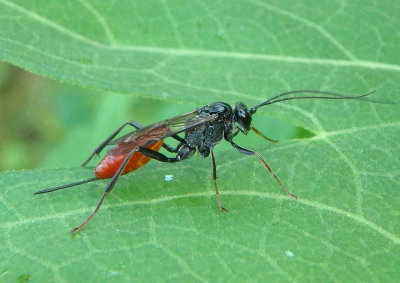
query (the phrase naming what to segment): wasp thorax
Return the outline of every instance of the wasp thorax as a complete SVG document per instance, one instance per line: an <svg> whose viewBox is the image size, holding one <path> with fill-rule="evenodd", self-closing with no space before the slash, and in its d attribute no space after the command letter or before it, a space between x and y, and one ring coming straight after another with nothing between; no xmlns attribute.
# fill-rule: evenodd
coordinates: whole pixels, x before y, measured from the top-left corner
<svg viewBox="0 0 400 283"><path fill-rule="evenodd" d="M234 112L234 123L235 121L237 127L241 132L246 133L250 130L251 126L252 117L248 110L247 106L243 103L238 101L235 105Z"/></svg>

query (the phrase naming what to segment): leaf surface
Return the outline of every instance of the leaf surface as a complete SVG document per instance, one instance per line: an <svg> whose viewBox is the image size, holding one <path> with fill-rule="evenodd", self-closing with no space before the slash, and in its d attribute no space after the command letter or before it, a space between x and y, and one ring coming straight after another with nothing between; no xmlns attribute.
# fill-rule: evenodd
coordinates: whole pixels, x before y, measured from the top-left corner
<svg viewBox="0 0 400 283"><path fill-rule="evenodd" d="M222 200L229 211L226 215L219 211L214 197L210 160L195 157L179 164L161 164L154 162L132 174L122 177L92 222L76 236L69 236L68 231L85 219L97 203L105 185L103 181L41 196L33 196L34 191L92 177L92 169L82 168L2 172L0 176L0 279L29 278L36 281L131 280L170 280L227 281L231 279L289 281L347 281L350 277L360 281L393 281L399 277L400 231L399 157L400 120L398 99L400 75L399 37L398 32L400 7L391 1L314 2L272 1L152 1L125 3L105 1L0 1L0 58L41 75L71 84L107 91L202 104L220 100L232 103L238 100L254 105L279 91L308 88L360 93L379 88L371 99L390 103L305 101L275 105L258 111L254 118L257 124L267 114L308 129L315 134L314 138L288 141L253 148L268 161L281 180L299 199L288 198L257 160L234 151L217 154L218 179ZM165 181L165 175L173 175L173 181Z"/></svg>

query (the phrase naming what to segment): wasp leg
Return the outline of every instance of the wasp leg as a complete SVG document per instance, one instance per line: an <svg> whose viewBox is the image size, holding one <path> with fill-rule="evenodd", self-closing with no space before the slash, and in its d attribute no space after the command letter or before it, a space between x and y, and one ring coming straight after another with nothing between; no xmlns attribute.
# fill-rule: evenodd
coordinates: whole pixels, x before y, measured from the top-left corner
<svg viewBox="0 0 400 283"><path fill-rule="evenodd" d="M135 147L125 158L123 162L121 164L117 171L114 175L110 180L106 187L104 192L99 202L94 210L88 218L77 227L71 230L71 233L75 233L83 228L86 224L90 222L90 221L95 215L98 211L102 204L106 196L110 193L118 179L122 173L126 166L128 162L134 153L140 151L140 147Z"/></svg>
<svg viewBox="0 0 400 283"><path fill-rule="evenodd" d="M162 144L162 148L163 147L169 152L173 153L177 153L179 149L182 145L185 142L180 142L175 148L165 143ZM172 137L176 138L173 136L172 136ZM181 138L178 136L177 136L177 137Z"/></svg>
<svg viewBox="0 0 400 283"><path fill-rule="evenodd" d="M88 179L85 180L72 183L64 185L51 188L50 188L35 192L34 194L41 194L63 189L79 185L86 183L95 181L100 180L96 177Z"/></svg>
<svg viewBox="0 0 400 283"><path fill-rule="evenodd" d="M277 143L278 141L279 140L275 140L270 138L266 136L255 128L256 127L251 126L251 130L255 132L256 134L260 136L266 140L270 142Z"/></svg>
<svg viewBox="0 0 400 283"><path fill-rule="evenodd" d="M110 180L105 189L104 193L95 209L89 217L80 225L72 230L71 229L71 233L74 233L82 229L94 216L98 211L104 200L107 194L109 194L113 188L115 184L125 168L128 162L134 153L138 152L151 158L163 162L168 162L172 163L181 161L193 155L195 148L185 147L175 158L170 158L156 151L149 149L145 147L135 147L125 158L121 164L117 171L114 175Z"/></svg>
<svg viewBox="0 0 400 283"><path fill-rule="evenodd" d="M99 154L107 145L123 128L128 125L132 126L137 129L143 128L143 126L139 123L135 121L129 121L124 123L116 130L95 149L89 157L85 160L81 166L84 167L94 156Z"/></svg>
<svg viewBox="0 0 400 283"><path fill-rule="evenodd" d="M272 170L271 168L265 160L256 152L241 147L232 141L229 141L233 147L243 154L256 156L267 169L272 176L273 176L276 181L280 186L288 195L292 197L297 198L297 196L293 194L288 190L283 185L279 179Z"/></svg>
<svg viewBox="0 0 400 283"><path fill-rule="evenodd" d="M124 123L116 130L96 148L88 158L83 162L82 167L86 166L89 161L96 155L97 155L108 145L110 141L114 139L117 134L126 126L129 125L135 128L136 129L140 129L144 127L141 124L137 122L132 120ZM180 143L177 148L174 148L168 145L163 143L163 145L162 146L171 152L177 152L177 151L179 147L182 143L185 143L185 140L175 134L175 135L170 136L173 138L180 142Z"/></svg>
<svg viewBox="0 0 400 283"><path fill-rule="evenodd" d="M192 148L187 146L182 146L184 147L179 147L177 151L178 152L176 156L174 157L168 157L165 155L157 151L144 147L140 147L139 149L140 153L146 156L161 162L164 162L173 163L182 161L188 158L194 154L196 148Z"/></svg>
<svg viewBox="0 0 400 283"><path fill-rule="evenodd" d="M175 157L168 157L163 154L153 150L144 147L140 147L140 153L158 161L172 163L178 162L186 159L194 154L195 150L194 148L184 147L184 150L181 148L177 156ZM216 196L219 207L221 211L227 212L227 209L224 208L221 201L220 197L216 180L217 178L217 172L215 158L213 150L211 149L212 162L213 166L213 177Z"/></svg>
<svg viewBox="0 0 400 283"><path fill-rule="evenodd" d="M227 212L227 209L224 208L221 201L220 197L216 180L217 178L217 172L215 158L213 148L210 149L212 159L213 171L213 178L215 190L217 200L220 210L224 212Z"/></svg>

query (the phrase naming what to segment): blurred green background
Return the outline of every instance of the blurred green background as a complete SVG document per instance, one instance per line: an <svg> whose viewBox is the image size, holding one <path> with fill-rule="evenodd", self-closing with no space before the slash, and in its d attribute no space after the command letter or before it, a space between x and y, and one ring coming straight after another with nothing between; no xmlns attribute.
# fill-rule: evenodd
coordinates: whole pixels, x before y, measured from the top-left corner
<svg viewBox="0 0 400 283"><path fill-rule="evenodd" d="M156 100L135 96L110 93L67 85L38 76L6 63L0 63L0 70L0 167L1 171L13 169L28 169L40 167L77 167L105 137L125 121L135 120L145 125L159 121L191 110L202 105L181 102ZM271 138L282 140L299 137L306 137L312 134L302 129L294 126L265 116L265 111L254 116L254 125ZM242 145L251 146L267 142L252 133L247 136L238 135L237 139ZM230 150L230 145L222 143L215 150ZM264 94L266 99L275 94ZM91 165L96 165L97 159Z"/></svg>

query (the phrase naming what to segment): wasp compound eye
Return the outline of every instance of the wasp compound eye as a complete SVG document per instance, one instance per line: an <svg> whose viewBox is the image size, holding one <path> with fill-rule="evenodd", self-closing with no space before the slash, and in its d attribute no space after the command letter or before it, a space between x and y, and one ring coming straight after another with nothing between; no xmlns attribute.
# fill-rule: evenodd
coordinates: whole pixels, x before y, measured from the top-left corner
<svg viewBox="0 0 400 283"><path fill-rule="evenodd" d="M238 127L242 132L246 133L250 130L251 126L251 123L252 119L247 107L244 103L240 102L236 102L234 111L235 123L236 121Z"/></svg>

